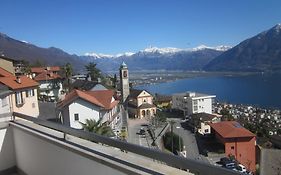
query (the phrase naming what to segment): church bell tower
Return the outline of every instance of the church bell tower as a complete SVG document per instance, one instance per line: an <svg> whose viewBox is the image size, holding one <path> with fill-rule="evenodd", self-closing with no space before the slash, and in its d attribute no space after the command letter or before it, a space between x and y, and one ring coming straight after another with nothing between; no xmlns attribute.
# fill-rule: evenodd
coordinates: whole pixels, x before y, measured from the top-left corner
<svg viewBox="0 0 281 175"><path fill-rule="evenodd" d="M121 94L122 102L124 103L129 95L130 92L129 87L129 78L128 69L127 65L123 62L120 67L119 72L120 70L120 80L121 90Z"/></svg>

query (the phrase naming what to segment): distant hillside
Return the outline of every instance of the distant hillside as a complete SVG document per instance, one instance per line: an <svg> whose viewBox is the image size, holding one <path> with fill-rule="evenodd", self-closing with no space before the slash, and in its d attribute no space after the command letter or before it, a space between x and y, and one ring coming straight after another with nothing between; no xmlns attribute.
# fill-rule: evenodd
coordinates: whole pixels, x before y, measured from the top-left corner
<svg viewBox="0 0 281 175"><path fill-rule="evenodd" d="M281 71L281 23L272 28L242 42L241 43L225 52L213 60L203 68L206 70L211 71Z"/></svg>
<svg viewBox="0 0 281 175"><path fill-rule="evenodd" d="M224 52L224 49L228 49L230 47L222 46L219 48L201 47L192 49L188 49L182 50L184 49L170 48L149 48L139 52L135 53L125 54L116 56L106 55L102 55L94 54L82 57L88 61L92 60L97 63L99 68L106 71L117 70L122 62L125 61L128 66L130 70L200 70L213 59Z"/></svg>
<svg viewBox="0 0 281 175"><path fill-rule="evenodd" d="M104 71L118 71L120 65L124 60L131 70L200 70L213 59L231 47L226 46L208 47L203 45L196 48L190 49L166 48L161 48L151 47L136 53L127 53L115 55L116 56L101 54L89 53L85 56L70 55L62 50L54 47L46 48L42 48L26 42L14 39L4 34L0 33L0 53L8 57L18 60L28 60L31 64L39 61L46 65L56 65L60 66L64 65L68 62L72 64L74 68L77 72L81 72L85 71L84 66L90 62L94 62L97 63L97 67Z"/></svg>
<svg viewBox="0 0 281 175"><path fill-rule="evenodd" d="M4 34L0 33L0 54L2 54L8 57L18 60L26 60L30 62L30 63L34 63L39 60L41 62L47 65L58 65L60 66L65 64L69 61L75 68L75 70L79 71L83 69L84 69L84 64L81 60L79 56L75 55L71 55L65 52L64 51L54 47L46 48L41 48L31 44L11 38Z"/></svg>

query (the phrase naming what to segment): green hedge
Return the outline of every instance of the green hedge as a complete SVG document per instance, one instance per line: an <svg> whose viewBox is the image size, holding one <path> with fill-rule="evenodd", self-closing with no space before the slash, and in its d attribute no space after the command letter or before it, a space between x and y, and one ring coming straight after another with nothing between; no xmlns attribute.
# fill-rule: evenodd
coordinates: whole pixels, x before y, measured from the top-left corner
<svg viewBox="0 0 281 175"><path fill-rule="evenodd" d="M163 137L164 147L170 151L172 152L172 137L173 139L173 144L174 152L172 153L176 154L176 152L180 150L182 151L183 149L183 139L178 135L174 133L172 134L171 132L167 132Z"/></svg>

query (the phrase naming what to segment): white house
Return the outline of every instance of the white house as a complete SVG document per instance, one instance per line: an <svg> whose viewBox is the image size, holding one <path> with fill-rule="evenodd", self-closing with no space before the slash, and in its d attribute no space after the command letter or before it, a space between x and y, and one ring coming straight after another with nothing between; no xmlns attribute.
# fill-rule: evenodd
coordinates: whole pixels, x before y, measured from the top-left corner
<svg viewBox="0 0 281 175"><path fill-rule="evenodd" d="M212 114L212 99L216 97L215 95L209 95L193 92L187 92L183 93L173 94L172 99L172 108L175 109L181 110L183 111L185 116L188 116L195 113L205 113Z"/></svg>
<svg viewBox="0 0 281 175"><path fill-rule="evenodd" d="M200 113L195 113L197 114L192 114L190 117L190 122L198 133L202 135L206 135L211 134L211 128L209 124L210 123L216 123L221 121L221 115L214 114Z"/></svg>
<svg viewBox="0 0 281 175"><path fill-rule="evenodd" d="M39 86L40 92L40 98L43 98L47 100L55 100L59 99L63 97L62 94L63 90L62 81L62 77L57 73L60 71L60 67L56 66L52 66L54 67L35 67L31 68L32 76L32 78L40 84Z"/></svg>
<svg viewBox="0 0 281 175"><path fill-rule="evenodd" d="M10 119L12 111L11 106L10 99L9 97L12 92L7 86L0 84L0 121L5 121Z"/></svg>
<svg viewBox="0 0 281 175"><path fill-rule="evenodd" d="M110 90L86 91L77 90L73 90L67 95L64 100L57 104L57 108L60 112L62 116L63 120L63 124L78 129L82 129L82 126L80 122L85 123L85 119L92 119L97 121L102 118L102 123L106 123L113 128L115 123L117 123L118 117L116 117L118 113L118 107L119 101L115 99L114 95L114 91Z"/></svg>

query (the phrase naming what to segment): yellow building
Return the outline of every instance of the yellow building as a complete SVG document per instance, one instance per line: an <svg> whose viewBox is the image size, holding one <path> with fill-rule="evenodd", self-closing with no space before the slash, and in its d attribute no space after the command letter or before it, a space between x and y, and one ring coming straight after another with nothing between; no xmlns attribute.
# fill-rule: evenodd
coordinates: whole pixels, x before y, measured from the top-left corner
<svg viewBox="0 0 281 175"><path fill-rule="evenodd" d="M130 93L128 100L128 111L129 115L135 117L133 118L138 118L140 119L145 118L149 119L154 116L155 116L156 112L156 107L153 103L153 97L151 94L144 90L140 90L132 89L131 88Z"/></svg>

